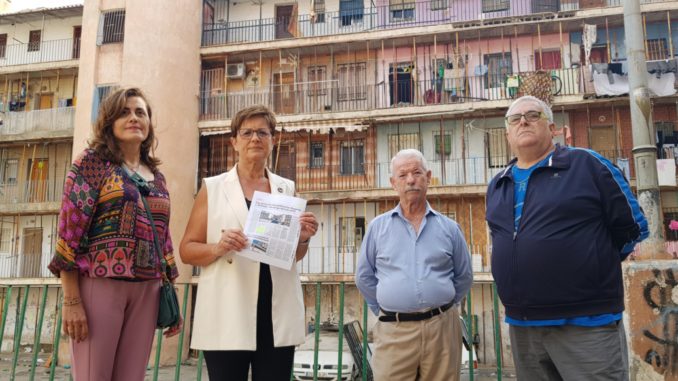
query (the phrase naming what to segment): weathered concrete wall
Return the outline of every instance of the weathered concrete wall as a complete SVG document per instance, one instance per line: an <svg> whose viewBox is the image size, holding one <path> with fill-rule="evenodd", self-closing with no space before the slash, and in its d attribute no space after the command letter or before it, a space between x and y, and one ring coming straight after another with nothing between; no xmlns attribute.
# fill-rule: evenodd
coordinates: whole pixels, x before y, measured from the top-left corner
<svg viewBox="0 0 678 381"><path fill-rule="evenodd" d="M624 269L627 313L626 317L630 350L630 363L632 380L678 380L678 262L673 260L633 262L625 264Z"/></svg>

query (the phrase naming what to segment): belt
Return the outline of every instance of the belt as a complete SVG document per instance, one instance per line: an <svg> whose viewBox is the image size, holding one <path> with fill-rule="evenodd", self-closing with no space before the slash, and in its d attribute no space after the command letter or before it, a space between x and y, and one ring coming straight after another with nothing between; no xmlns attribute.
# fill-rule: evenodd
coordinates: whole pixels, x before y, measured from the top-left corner
<svg viewBox="0 0 678 381"><path fill-rule="evenodd" d="M433 308L429 310L424 312L404 313L393 312L382 310L384 315L379 316L379 321L385 322L418 321L426 320L433 317L443 313L453 306L453 302L449 302L449 303L439 307Z"/></svg>

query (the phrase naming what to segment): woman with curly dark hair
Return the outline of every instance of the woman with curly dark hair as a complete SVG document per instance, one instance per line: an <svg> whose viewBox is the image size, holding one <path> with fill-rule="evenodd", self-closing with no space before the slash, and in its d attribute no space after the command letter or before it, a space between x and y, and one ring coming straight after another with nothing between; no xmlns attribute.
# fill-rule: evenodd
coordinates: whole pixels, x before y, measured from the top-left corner
<svg viewBox="0 0 678 381"><path fill-rule="evenodd" d="M138 88L125 88L113 92L101 105L89 147L76 158L66 178L59 220L56 252L49 266L50 270L61 279L63 290L63 331L71 338L74 380L143 380L156 326L161 283L163 278L173 280L178 276L169 230L170 200L164 177L158 169L160 161L152 155L156 143L151 109L144 94ZM181 330L181 322L165 331L165 336L173 336Z"/></svg>

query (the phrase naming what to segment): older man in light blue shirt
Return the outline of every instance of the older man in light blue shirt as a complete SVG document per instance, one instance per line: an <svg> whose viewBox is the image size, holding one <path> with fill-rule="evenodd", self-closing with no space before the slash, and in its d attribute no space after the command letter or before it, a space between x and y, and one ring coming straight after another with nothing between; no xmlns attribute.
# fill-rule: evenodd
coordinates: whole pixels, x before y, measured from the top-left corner
<svg viewBox="0 0 678 381"><path fill-rule="evenodd" d="M458 380L461 357L461 330L457 305L470 289L472 282L470 258L463 234L455 222L432 209L426 200L426 193L432 175L420 151L410 149L401 151L391 160L391 185L399 193L400 203L396 208L375 218L369 226L361 249L356 276L356 284L373 312L380 317L374 328L375 349L372 365L376 381L387 380Z"/></svg>

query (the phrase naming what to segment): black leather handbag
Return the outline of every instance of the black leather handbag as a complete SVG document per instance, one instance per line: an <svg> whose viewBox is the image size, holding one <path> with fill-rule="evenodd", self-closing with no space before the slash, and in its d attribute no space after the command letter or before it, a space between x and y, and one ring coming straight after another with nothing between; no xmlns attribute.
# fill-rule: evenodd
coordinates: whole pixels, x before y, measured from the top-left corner
<svg viewBox="0 0 678 381"><path fill-rule="evenodd" d="M180 322L180 313L177 295L174 286L169 280L167 276L167 263L160 247L152 214L147 202L146 197L150 192L150 187L147 181L135 172L130 178L136 185L139 191L141 199L147 214L153 233L155 251L159 257L161 263L162 281L162 285L160 291L159 306L157 324L157 328L167 328L175 326Z"/></svg>

